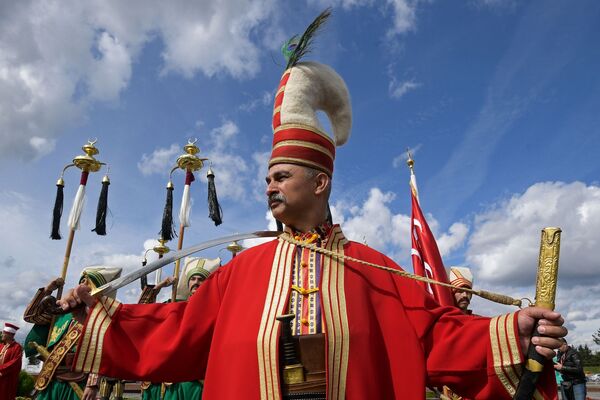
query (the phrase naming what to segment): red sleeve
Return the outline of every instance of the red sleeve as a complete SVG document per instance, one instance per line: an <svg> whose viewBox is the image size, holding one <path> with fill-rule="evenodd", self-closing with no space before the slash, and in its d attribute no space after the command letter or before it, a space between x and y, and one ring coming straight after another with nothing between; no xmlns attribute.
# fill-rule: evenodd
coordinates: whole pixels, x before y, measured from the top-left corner
<svg viewBox="0 0 600 400"><path fill-rule="evenodd" d="M188 381L200 379L204 377L213 331L220 306L221 288L228 274L226 267L222 267L208 278L188 301L184 302L164 304L119 304L114 300L102 298L89 313L79 345L74 366L76 370L127 379L161 382Z"/></svg>
<svg viewBox="0 0 600 400"><path fill-rule="evenodd" d="M17 343L7 351L4 362L0 367L0 375L5 376L14 374L21 370L22 358L22 350L21 346Z"/></svg>
<svg viewBox="0 0 600 400"><path fill-rule="evenodd" d="M442 307L419 286L404 278L397 278L398 292L405 307L406 312L421 342L425 355L429 386L436 387L447 385L456 393L466 398L480 398L511 399L516 391L522 371L523 355L520 348L517 320L517 312L490 318L462 314L456 307ZM556 399L556 385L544 375L534 399ZM545 370L553 372L551 366Z"/></svg>

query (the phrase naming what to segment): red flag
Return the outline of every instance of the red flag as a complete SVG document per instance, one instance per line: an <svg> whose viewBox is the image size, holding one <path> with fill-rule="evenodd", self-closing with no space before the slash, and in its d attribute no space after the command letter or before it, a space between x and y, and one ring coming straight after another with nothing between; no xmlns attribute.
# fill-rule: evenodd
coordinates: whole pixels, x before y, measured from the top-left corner
<svg viewBox="0 0 600 400"><path fill-rule="evenodd" d="M415 190L411 190L412 208L411 228L412 238L412 247L411 254L413 265L414 273L418 275L427 277L441 282L450 283L444 266L434 237L425 219L415 194ZM424 288L443 306L454 306L454 302L453 295L450 289L442 286L421 282Z"/></svg>

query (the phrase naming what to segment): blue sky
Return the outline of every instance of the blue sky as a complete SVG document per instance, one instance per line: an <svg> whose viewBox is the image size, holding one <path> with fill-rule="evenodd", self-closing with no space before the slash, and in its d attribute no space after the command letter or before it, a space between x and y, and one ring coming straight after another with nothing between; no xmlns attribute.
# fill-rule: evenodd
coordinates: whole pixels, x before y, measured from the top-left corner
<svg viewBox="0 0 600 400"><path fill-rule="evenodd" d="M333 66L345 80L351 93L354 120L351 139L337 153L331 208L348 236L389 254L410 270L410 201L404 149L413 148L422 206L440 244L446 265L468 265L474 270L477 287L533 298L540 228L558 225L564 228L557 308L567 316L572 342L591 343L591 333L600 328L600 246L600 167L596 159L600 149L600 47L600 4L592 1L568 2L465 1L459 2L390 0L231 1L171 2L85 2L29 1L0 3L0 216L5 222L4 245L0 250L0 319L17 322L34 290L59 273L66 242L48 239L55 183L61 170L90 138L98 138L99 159L110 164L109 235L99 238L91 232L102 173L92 174L88 184L88 199L74 246L69 275L72 284L83 265L111 264L134 268L159 231L168 171L189 138L197 138L203 155L213 160L217 188L224 213L224 224L215 228L207 217L205 168L193 186L192 226L185 232L186 245L223 235L269 227L264 196L264 178L271 139L272 98L284 66L279 49L283 41L302 30L325 6L333 6L333 15L308 58ZM76 171L67 171L62 232L78 181ZM476 299L474 309L486 315L512 311ZM175 210L179 207L184 174L175 174ZM125 302L137 297L137 285L120 293ZM215 250L206 255L228 257L227 252Z"/></svg>

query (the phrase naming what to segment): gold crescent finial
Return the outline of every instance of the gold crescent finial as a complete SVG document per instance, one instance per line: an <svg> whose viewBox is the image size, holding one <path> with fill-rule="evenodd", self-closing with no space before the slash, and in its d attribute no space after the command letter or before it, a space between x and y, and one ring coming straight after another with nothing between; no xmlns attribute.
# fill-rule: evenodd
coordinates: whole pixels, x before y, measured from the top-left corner
<svg viewBox="0 0 600 400"><path fill-rule="evenodd" d="M411 171L412 173L414 165L414 160L412 159L412 155L408 146L407 148L407 164Z"/></svg>

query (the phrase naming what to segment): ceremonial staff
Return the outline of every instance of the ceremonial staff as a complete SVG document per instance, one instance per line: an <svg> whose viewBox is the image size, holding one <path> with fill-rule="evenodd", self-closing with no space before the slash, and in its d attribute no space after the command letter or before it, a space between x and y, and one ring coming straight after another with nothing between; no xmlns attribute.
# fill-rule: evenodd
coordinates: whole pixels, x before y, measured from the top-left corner
<svg viewBox="0 0 600 400"><path fill-rule="evenodd" d="M105 163L98 161L94 156L100 153L95 146L96 140L91 140L81 148L85 154L77 156L73 159L72 163L65 166L56 184L57 188L57 192L53 212L52 229L50 237L54 240L58 240L62 238L60 232L60 219L62 215L64 197L63 192L65 184L64 179L65 171L71 167L76 167L81 170L80 183L68 219L69 233L61 273L61 277L65 282L75 234L75 231L79 229L81 215L85 201L86 186L90 172L98 172ZM108 189L110 182L108 175L104 175L102 182L102 188L97 208L96 223L96 227L92 230L99 235L106 235L106 221ZM59 286L56 298L60 299L62 295L63 287ZM54 324L54 318L50 325L49 333L51 332Z"/></svg>
<svg viewBox="0 0 600 400"><path fill-rule="evenodd" d="M180 169L186 172L185 182L179 215L179 220L180 224L177 250L181 250L183 246L185 228L190 226L191 200L190 188L192 183L195 179L194 172L202 169L207 158L202 158L198 156L200 150L196 145L197 140L188 140L188 144L184 148L185 153L177 158L175 166L171 169L167 186L167 198L164 210L161 230L160 234L161 238L165 242L172 239L174 235L172 211L172 194L174 187L172 181L172 175L176 170ZM212 167L209 167L207 174L208 186L208 194L209 216L218 227L222 222L222 211L217 198ZM180 271L180 260L176 259L173 276L175 280L178 280ZM177 286L176 282L174 282L172 292L171 301L176 302Z"/></svg>
<svg viewBox="0 0 600 400"><path fill-rule="evenodd" d="M550 310L554 310L555 306L555 297L557 285L561 229L556 227L547 227L542 230L536 284L535 306L544 308ZM536 351L534 343L530 343L527 354L527 358L524 371L513 399L516 400L528 400L532 399L536 388L536 384L543 370L543 365L546 359ZM533 332L532 338L540 335L537 330L538 326L536 322Z"/></svg>
<svg viewBox="0 0 600 400"><path fill-rule="evenodd" d="M158 239L158 244L151 248L146 250L143 257L142 266L147 266L147 255L151 250L158 254L158 259L162 258L164 254L168 253L171 249L165 245L165 240L161 238L162 239ZM148 285L147 275L145 275L140 278L141 288L143 292ZM155 272L156 272L155 277L155 285L159 283L161 278L161 273L162 269L158 268Z"/></svg>

